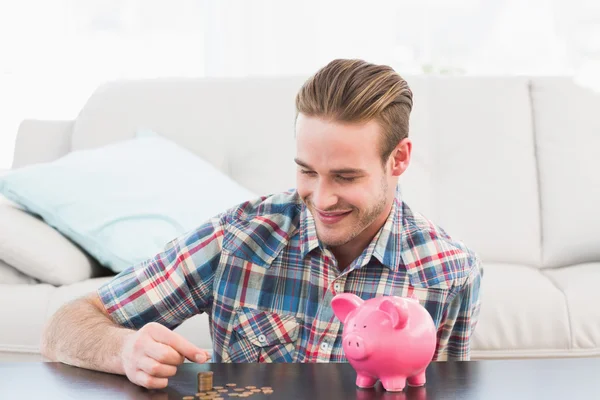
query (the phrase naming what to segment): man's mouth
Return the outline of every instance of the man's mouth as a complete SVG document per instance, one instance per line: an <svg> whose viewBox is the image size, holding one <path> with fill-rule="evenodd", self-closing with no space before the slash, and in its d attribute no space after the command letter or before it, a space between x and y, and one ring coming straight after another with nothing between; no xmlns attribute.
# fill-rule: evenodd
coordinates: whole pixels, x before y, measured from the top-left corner
<svg viewBox="0 0 600 400"><path fill-rule="evenodd" d="M316 209L317 213L316 211L318 217L323 223L328 224L333 224L338 222L348 215L352 212L352 210L348 211L326 212L322 212Z"/></svg>

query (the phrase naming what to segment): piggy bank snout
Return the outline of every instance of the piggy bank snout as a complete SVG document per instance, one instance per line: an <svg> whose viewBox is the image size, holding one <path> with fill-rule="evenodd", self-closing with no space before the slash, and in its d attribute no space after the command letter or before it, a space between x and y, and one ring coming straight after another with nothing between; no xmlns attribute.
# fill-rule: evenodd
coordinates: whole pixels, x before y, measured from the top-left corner
<svg viewBox="0 0 600 400"><path fill-rule="evenodd" d="M367 348L364 339L359 335L352 333L344 336L344 345L346 356L353 359L357 360L361 360L367 358L368 354Z"/></svg>

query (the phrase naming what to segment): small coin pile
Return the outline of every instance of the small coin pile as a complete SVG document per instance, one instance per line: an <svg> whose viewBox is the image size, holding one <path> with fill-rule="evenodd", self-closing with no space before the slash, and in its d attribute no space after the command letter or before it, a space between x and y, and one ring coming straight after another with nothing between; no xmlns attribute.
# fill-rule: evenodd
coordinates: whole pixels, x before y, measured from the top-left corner
<svg viewBox="0 0 600 400"><path fill-rule="evenodd" d="M228 383L224 386L213 386L213 371L198 372L198 392L193 396L184 396L183 400L199 400L204 399L209 400L222 400L226 397L239 397L244 398L259 394L270 395L274 393L272 387L265 386L260 388L255 386L237 387L237 383Z"/></svg>
<svg viewBox="0 0 600 400"><path fill-rule="evenodd" d="M213 389L213 372L211 371L204 371L206 372L202 372L198 373L198 392L205 392Z"/></svg>

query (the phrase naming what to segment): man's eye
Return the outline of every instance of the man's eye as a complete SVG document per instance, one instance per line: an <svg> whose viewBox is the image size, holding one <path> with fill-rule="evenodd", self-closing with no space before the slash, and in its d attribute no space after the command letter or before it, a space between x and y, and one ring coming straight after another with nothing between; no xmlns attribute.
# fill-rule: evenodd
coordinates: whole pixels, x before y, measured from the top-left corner
<svg viewBox="0 0 600 400"><path fill-rule="evenodd" d="M348 177L338 176L339 179L346 182L352 182L357 178L353 177Z"/></svg>
<svg viewBox="0 0 600 400"><path fill-rule="evenodd" d="M301 171L302 174L311 175L315 173L313 171L301 170Z"/></svg>

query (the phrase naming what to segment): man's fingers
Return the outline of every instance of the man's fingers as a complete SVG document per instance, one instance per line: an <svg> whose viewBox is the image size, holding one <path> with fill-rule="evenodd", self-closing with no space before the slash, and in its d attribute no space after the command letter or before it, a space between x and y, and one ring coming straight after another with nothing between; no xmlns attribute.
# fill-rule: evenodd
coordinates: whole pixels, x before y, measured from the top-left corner
<svg viewBox="0 0 600 400"><path fill-rule="evenodd" d="M182 336L161 325L157 324L157 329L152 331L152 336L154 340L169 346L191 361L201 363L207 361L207 353L203 350L195 346Z"/></svg>
<svg viewBox="0 0 600 400"><path fill-rule="evenodd" d="M135 373L133 382L138 385L145 387L149 389L159 389L166 388L168 384L168 378L160 378L154 377L141 370L137 370Z"/></svg>
<svg viewBox="0 0 600 400"><path fill-rule="evenodd" d="M163 364L149 357L143 357L138 363L138 368L145 372L152 377L165 378L175 375L177 371L177 367L172 365Z"/></svg>
<svg viewBox="0 0 600 400"><path fill-rule="evenodd" d="M146 355L151 358L161 363L175 366L180 365L185 361L184 357L171 347L162 343L155 341L149 343L145 351Z"/></svg>

